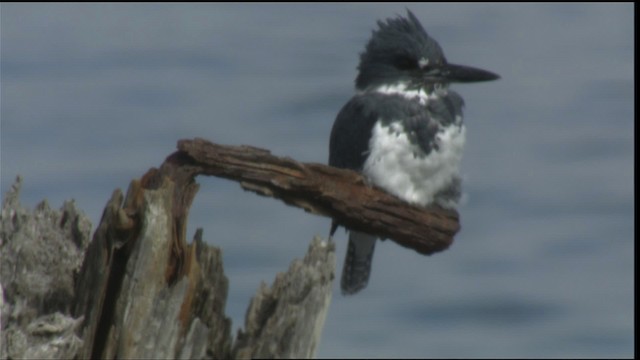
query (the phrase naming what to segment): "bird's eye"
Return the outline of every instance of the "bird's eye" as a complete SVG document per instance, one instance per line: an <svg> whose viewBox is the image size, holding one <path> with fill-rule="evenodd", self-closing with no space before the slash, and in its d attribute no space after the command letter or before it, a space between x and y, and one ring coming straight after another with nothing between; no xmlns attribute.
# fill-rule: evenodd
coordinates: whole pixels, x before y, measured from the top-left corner
<svg viewBox="0 0 640 360"><path fill-rule="evenodd" d="M418 62L414 59L410 57L406 56L398 56L394 58L393 63L396 68L400 70L407 70L416 69L418 66Z"/></svg>

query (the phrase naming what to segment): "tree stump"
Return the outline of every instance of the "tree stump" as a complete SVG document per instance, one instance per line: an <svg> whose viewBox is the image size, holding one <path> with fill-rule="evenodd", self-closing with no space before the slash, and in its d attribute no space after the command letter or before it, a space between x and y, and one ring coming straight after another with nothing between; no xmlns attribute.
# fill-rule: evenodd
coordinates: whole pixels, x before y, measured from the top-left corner
<svg viewBox="0 0 640 360"><path fill-rule="evenodd" d="M225 314L228 284L223 268L221 249L203 243L201 230L197 231L191 244L186 241L186 226L190 207L199 187L195 180L198 175L213 175L238 181L244 189L275 198L313 213L331 217L340 225L388 239L425 255L447 249L459 227L457 212L435 208L421 208L405 203L381 190L368 185L358 173L317 164L302 164L289 158L275 157L265 150L247 146L222 146L200 139L179 141L178 148L158 169L152 168L138 180L132 180L125 197L117 188L106 205L99 225L90 241L91 224L72 202L66 202L60 211L51 210L45 200L31 213L19 205L20 177L5 197L0 222L0 311L1 315L0 358L201 358L314 357L331 299L335 267L335 248L333 242L314 238L303 260L294 260L287 272L278 274L272 286L262 285L250 303L244 327L233 340L231 333L231 321Z"/></svg>

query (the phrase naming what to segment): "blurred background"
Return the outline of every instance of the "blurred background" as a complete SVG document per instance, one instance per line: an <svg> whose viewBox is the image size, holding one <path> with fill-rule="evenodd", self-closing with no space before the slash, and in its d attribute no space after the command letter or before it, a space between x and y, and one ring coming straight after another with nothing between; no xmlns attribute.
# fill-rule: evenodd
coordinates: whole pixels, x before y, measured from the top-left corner
<svg viewBox="0 0 640 360"><path fill-rule="evenodd" d="M442 47L449 61L492 70L503 77L497 82L452 86L466 100L467 144L463 165L465 204L460 208L462 228L451 249L427 258L388 241L377 244L369 287L354 297L342 297L337 280L318 357L633 357L634 348L634 21L632 4L312 4L1 4L1 55L1 191L3 197L18 173L25 177L22 202L32 208L45 197L55 209L72 197L97 226L103 208L115 188L123 188L173 152L178 139L200 137L224 144L249 144L303 161L327 163L329 133L336 114L352 95L358 57L378 20L402 14L409 7ZM313 235L327 236L331 221L241 190L237 183L215 178L198 178L201 188L191 210L188 238L201 226L207 241L223 249L225 270L231 282L227 308L236 330L241 325L248 302L262 280L270 285L277 271L284 271L295 256L302 258ZM337 232L338 277L346 248L346 233Z"/></svg>

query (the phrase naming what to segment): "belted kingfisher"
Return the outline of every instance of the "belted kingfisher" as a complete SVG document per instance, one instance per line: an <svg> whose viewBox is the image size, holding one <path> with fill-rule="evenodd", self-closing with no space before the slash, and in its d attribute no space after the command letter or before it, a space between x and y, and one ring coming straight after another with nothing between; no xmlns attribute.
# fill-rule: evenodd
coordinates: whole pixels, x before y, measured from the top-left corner
<svg viewBox="0 0 640 360"><path fill-rule="evenodd" d="M359 72L355 82L357 93L340 111L333 125L330 139L329 166L360 171L368 182L383 189L409 203L425 207L433 205L451 209L456 207L461 193L459 166L465 140L465 128L462 121L463 98L447 88L451 82L479 82L499 79L498 75L485 70L448 63L439 44L429 36L413 13L407 9L408 16L378 21L379 28L373 32L364 52L360 54ZM342 294L355 294L367 285L376 241L376 237L365 233L351 231L341 279ZM338 225L334 220L331 231L332 236Z"/></svg>

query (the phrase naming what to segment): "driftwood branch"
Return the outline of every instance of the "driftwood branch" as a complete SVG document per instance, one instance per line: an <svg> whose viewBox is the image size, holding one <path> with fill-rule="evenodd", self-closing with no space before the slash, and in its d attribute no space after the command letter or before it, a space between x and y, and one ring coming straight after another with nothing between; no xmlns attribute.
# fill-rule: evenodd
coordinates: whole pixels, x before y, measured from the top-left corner
<svg viewBox="0 0 640 360"><path fill-rule="evenodd" d="M248 146L223 146L197 138L193 140L182 140L178 142L178 151L167 158L165 164L188 168L192 175L211 175L238 181L244 189L256 192L261 195L277 198L290 205L300 207L311 213L332 217L341 225L351 229L369 233L393 240L397 243L423 254L429 254L446 249L453 242L453 237L459 229L458 212L434 207L426 209L408 204L378 188L367 185L362 177L354 171L339 169L316 163L301 163L287 157L279 157L272 155L266 150Z"/></svg>

